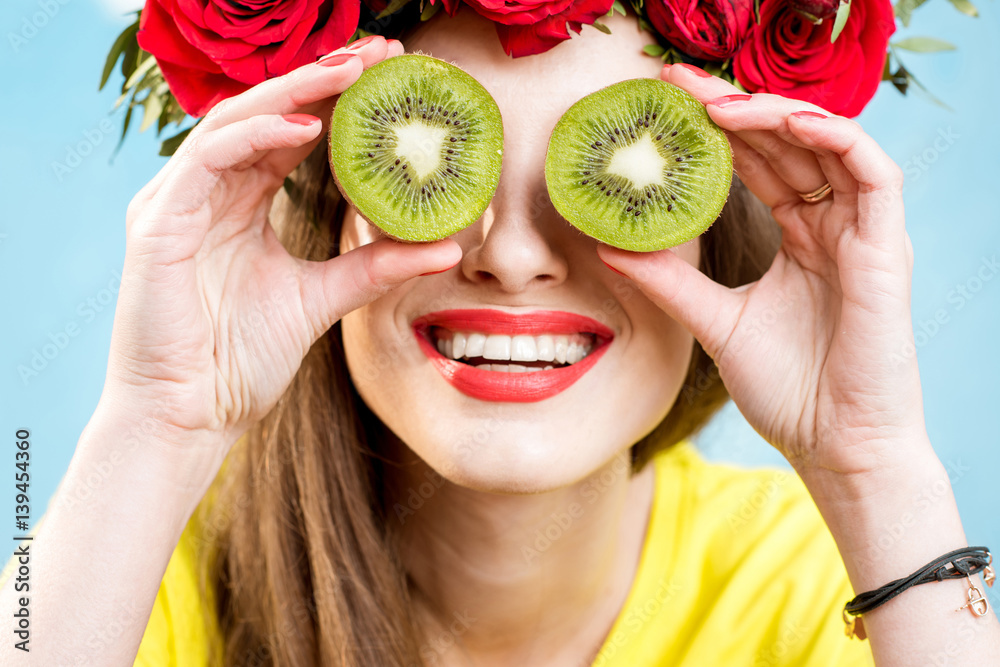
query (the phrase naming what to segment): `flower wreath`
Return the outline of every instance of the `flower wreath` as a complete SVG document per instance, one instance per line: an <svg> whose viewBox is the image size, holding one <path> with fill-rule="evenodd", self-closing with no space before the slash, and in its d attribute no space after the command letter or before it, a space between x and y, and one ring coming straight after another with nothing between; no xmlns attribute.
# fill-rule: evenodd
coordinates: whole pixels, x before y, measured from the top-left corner
<svg viewBox="0 0 1000 667"><path fill-rule="evenodd" d="M588 25L609 34L600 18L627 11L620 0L368 0L208 0L147 0L133 23L119 35L107 58L100 86L102 90L119 60L124 81L116 107L127 102L122 135L123 140L136 107L143 107L140 132L157 123L157 136L171 123L180 128L187 117L201 118L220 100L240 93L270 77L279 76L369 34L396 36L442 9L454 16L462 2L495 23L498 38L508 56L517 57L545 52ZM659 43L645 47L645 53L669 63L691 62L749 92L769 92L811 102L841 116L856 117L873 97L880 82L888 80L904 95L911 83L924 89L900 61L899 50L922 52L953 50L954 45L929 37L911 37L890 44L897 20L908 26L912 11L926 0L921 0L840 0L629 0L643 27L656 34ZM161 142L161 155L171 155L194 125ZM974 17L979 14L969 0L949 0L961 13Z"/></svg>

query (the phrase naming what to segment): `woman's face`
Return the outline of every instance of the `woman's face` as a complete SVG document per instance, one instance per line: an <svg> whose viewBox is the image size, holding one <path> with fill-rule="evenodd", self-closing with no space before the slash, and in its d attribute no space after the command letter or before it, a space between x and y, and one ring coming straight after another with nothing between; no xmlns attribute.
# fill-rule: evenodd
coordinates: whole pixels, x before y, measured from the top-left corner
<svg viewBox="0 0 1000 667"><path fill-rule="evenodd" d="M544 160L549 135L560 116L582 96L624 79L659 77L660 60L643 55L642 46L653 41L630 16L601 19L613 30L610 36L585 26L582 34L541 55L512 59L502 52L492 23L465 9L452 19L442 13L419 29L406 48L453 62L477 79L496 99L503 118L505 138L502 173L496 194L481 220L451 237L463 248L463 261L444 273L414 279L342 319L345 352L352 379L366 404L414 453L450 482L479 490L503 492L541 492L579 481L644 436L663 418L677 397L691 357L691 335L652 303L632 283L611 271L596 255L597 242L574 229L551 207L544 178ZM382 233L349 208L342 230L342 253L382 237ZM687 262L697 264L697 240L674 249ZM453 358L464 346L466 355L455 361L437 351L439 344Z"/></svg>

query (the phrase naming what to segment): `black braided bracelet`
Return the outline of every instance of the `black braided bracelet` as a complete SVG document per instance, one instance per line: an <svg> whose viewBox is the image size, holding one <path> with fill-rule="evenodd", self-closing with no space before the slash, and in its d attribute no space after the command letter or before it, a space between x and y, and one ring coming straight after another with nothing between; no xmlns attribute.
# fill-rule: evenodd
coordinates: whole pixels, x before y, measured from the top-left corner
<svg viewBox="0 0 1000 667"><path fill-rule="evenodd" d="M855 619L848 619L848 614L856 617L872 610L890 600L912 586L937 581L967 577L985 570L987 585L992 586L994 575L991 565L992 555L987 547L965 547L944 554L907 577L895 580L877 589L859 594L845 605L843 615L848 627L846 631L849 636L853 636ZM973 613L979 616L985 615L988 610L988 603L979 588L972 584L970 578L969 602L961 608L971 605Z"/></svg>

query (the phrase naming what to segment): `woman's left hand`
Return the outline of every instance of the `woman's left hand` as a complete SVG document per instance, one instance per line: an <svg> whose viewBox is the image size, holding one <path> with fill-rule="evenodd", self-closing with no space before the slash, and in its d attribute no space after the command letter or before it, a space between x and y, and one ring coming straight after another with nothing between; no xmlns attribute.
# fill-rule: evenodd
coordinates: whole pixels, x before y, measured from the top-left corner
<svg viewBox="0 0 1000 667"><path fill-rule="evenodd" d="M691 331L715 362L731 397L752 426L787 457L798 472L829 471L851 477L897 467L916 455L933 455L924 427L921 391L913 344L910 305L912 250L904 225L901 170L856 123L803 102L768 94L744 95L729 83L689 66L666 66L662 77L700 99L715 122L727 131L733 150L735 170L747 187L769 207L782 229L782 244L771 267L759 281L733 290L718 284L668 250L652 253L632 253L601 245L600 257L634 280L648 297ZM827 182L833 195L809 204L799 195L812 192Z"/></svg>

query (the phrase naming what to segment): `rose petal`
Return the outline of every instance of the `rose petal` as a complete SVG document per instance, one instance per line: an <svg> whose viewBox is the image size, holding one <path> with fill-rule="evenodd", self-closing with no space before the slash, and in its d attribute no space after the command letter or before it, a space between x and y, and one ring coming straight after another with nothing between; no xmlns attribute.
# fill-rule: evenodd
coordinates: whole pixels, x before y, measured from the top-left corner
<svg viewBox="0 0 1000 667"><path fill-rule="evenodd" d="M219 101L239 94L250 88L223 75L181 67L169 62L157 60L164 77L179 105L185 112L194 117L204 116Z"/></svg>

